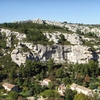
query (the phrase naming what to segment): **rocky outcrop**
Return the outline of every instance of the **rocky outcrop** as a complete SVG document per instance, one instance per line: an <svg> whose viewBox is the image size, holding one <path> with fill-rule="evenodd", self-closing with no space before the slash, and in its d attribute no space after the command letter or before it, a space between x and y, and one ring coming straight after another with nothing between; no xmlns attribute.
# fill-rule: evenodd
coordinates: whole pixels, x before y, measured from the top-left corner
<svg viewBox="0 0 100 100"><path fill-rule="evenodd" d="M60 34L63 34L66 40L70 42L70 44L82 44L82 42L78 34L74 33L73 34L61 33L62 32L50 33L47 32L43 34L50 40L48 41L54 41L55 44L58 44L60 40Z"/></svg>
<svg viewBox="0 0 100 100"><path fill-rule="evenodd" d="M99 26L98 28L92 26L86 25L72 24L52 21L37 19L35 20L28 20L29 23L30 22L36 23L40 24L53 25L65 28L66 29L67 27L69 31L66 31L66 33L58 32L60 31L50 32L45 32L43 33L49 41L53 41L54 43L54 44L50 46L50 45L45 46L40 44L36 44L36 45L32 43L28 43L27 41L23 41L24 38L26 38L26 35L23 33L22 33L11 31L7 29L2 29L1 27L0 32L1 34L6 36L6 46L10 48L11 48L12 44L12 36L16 36L15 37L18 41L18 43L14 44L13 44L15 48L11 51L10 50L11 54L12 61L13 61L20 66L20 65L25 63L27 59L35 60L43 62L47 62L50 58L54 59L54 62L57 63L71 62L76 63L87 63L89 60L94 59L92 60L97 60L99 63L100 65L100 51L99 47L96 47L96 52L91 50L90 47L85 46L83 45L83 41L90 42L94 42L93 44L98 42L99 41L98 39L85 37L86 36L77 34L77 29L84 33L85 34L89 33L87 32L92 32L98 36L96 37L100 37L100 30ZM60 35L63 34L65 38L68 43L70 42L70 45L61 45L59 44L61 36L60 38ZM25 45L28 49L24 51L23 50L23 45ZM27 21L21 21L21 23L25 22L26 23Z"/></svg>
<svg viewBox="0 0 100 100"><path fill-rule="evenodd" d="M17 32L6 29L2 29L4 28L0 29L1 34L6 36L6 45L7 47L11 47L12 41L12 36L15 36L17 38L14 38L20 41L24 38L26 38L26 35L22 33Z"/></svg>
<svg viewBox="0 0 100 100"><path fill-rule="evenodd" d="M2 36L3 35L5 35L7 39L6 40L6 45L7 47L11 47L11 31L7 29L1 29Z"/></svg>
<svg viewBox="0 0 100 100"><path fill-rule="evenodd" d="M32 45L31 43L31 46L34 47L29 50L31 51L26 53L24 52L23 54L21 50L17 50L19 49L17 47L16 49L12 51L11 56L12 60L20 66L22 64L20 63L25 63L26 59L36 60L42 62L47 62L50 58L54 59L54 62L57 63L71 62L76 63L87 63L89 60L94 58L93 56L93 52L88 48L90 47L87 47L79 45L72 46L68 45L62 45L64 46L60 45L44 46L39 44L35 45ZM29 44L28 43L28 46L26 42L25 44L28 48Z"/></svg>
<svg viewBox="0 0 100 100"><path fill-rule="evenodd" d="M69 62L80 63L88 63L88 61L93 59L94 57L93 58L93 53L89 48L89 47L78 45L74 45L76 46L71 46L71 52L70 52L67 54L67 58Z"/></svg>
<svg viewBox="0 0 100 100"><path fill-rule="evenodd" d="M25 63L26 59L27 58L23 55L22 54L18 49L14 49L11 53L11 55L12 61L13 61L20 66L20 65Z"/></svg>
<svg viewBox="0 0 100 100"><path fill-rule="evenodd" d="M82 44L83 43L80 38L78 34L72 33L74 34L63 34L65 35L65 39L71 43L72 44Z"/></svg>

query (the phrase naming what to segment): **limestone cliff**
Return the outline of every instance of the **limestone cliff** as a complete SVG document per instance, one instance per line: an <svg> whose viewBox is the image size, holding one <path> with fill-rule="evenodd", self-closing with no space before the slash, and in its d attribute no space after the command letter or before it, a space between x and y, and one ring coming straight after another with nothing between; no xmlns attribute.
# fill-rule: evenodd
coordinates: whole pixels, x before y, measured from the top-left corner
<svg viewBox="0 0 100 100"><path fill-rule="evenodd" d="M20 67L20 65L25 63L27 59L35 60L39 61L44 62L48 61L50 58L54 59L54 62L57 63L71 62L74 63L86 63L90 60L95 60L99 62L100 64L100 45L96 46L96 43L100 42L94 38L85 37L84 35L80 35L76 33L77 29L78 29L85 34L89 32L93 32L97 35L98 39L100 35L100 29L98 28L91 28L88 26L82 25L84 26L80 26L77 24L67 24L59 22L52 22L50 21L37 19L32 21L34 23L44 24L56 25L56 26L68 28L68 29L73 32L70 34L66 32L67 33L59 32L60 31L53 32L43 32L43 33L49 41L53 41L55 43L52 45L47 45L45 46L41 44L33 44L32 42L28 42L22 39L28 38L24 35L26 34L13 31L6 29L1 28L0 30L1 36L4 35L5 35L6 39L6 47L12 48L12 47L14 48L4 54L5 55L8 53L12 54L11 55L12 61L19 65ZM66 40L66 41L70 42L70 45L63 45L59 44L61 34L63 34ZM95 51L89 46L84 45L83 43L84 41L89 42L95 44L94 49L96 49ZM28 49L23 50L23 46ZM15 42L16 41L18 42ZM5 50L4 51L5 53Z"/></svg>

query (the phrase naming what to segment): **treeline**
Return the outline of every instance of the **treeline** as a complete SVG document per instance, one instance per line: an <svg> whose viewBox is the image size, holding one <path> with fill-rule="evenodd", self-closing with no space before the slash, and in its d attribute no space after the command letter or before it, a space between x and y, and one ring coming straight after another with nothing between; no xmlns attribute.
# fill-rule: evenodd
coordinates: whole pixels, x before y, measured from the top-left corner
<svg viewBox="0 0 100 100"><path fill-rule="evenodd" d="M0 48L6 48L6 36L5 35L1 35L1 32L0 35ZM0 51L1 53L1 49Z"/></svg>
<svg viewBox="0 0 100 100"><path fill-rule="evenodd" d="M64 30L64 29L58 26L51 25L41 24L40 24L29 22L23 23L25 22L21 23L22 22L18 23L6 23L0 24L0 27L4 28L8 28L16 30L19 32L27 33L28 30L34 29L38 29L39 30L43 29L46 30L44 29L52 30L52 31L57 29L61 29Z"/></svg>
<svg viewBox="0 0 100 100"><path fill-rule="evenodd" d="M44 44L51 44L49 45L53 44L53 40L52 42L47 41L49 40L44 36L43 32L46 31L50 32L54 31L58 31L56 30L61 31L66 31L66 30L58 26L51 25L41 24L34 23L30 22L26 22L25 24L25 22L23 23L19 22L21 23L6 23L0 24L1 29L2 28L6 28L9 29L13 31L16 31L21 33L25 33L27 37L26 40L28 42L38 43L46 45Z"/></svg>
<svg viewBox="0 0 100 100"><path fill-rule="evenodd" d="M79 63L74 64L70 64L66 63L62 64L55 64L53 60L54 59L49 59L49 61L45 63L35 61L27 60L25 65L18 66L11 60L10 55L3 56L5 57L0 58L0 82L5 81L18 85L22 92L27 94L27 96L37 95L41 93L42 93L47 96L46 94L49 93L50 97L52 95L51 92L55 90L55 87L57 87L61 84L63 83L67 86L68 86L73 83L78 83L76 84L82 85L91 89L93 89L98 88L100 84L100 79L99 81L98 77L100 74L100 68L98 68L98 63L94 61L89 61L89 63L85 64L77 64ZM51 80L51 82L48 87L42 87L39 82L46 78L47 78ZM68 92L65 92L65 98L67 98L66 95L67 97ZM54 95L55 98L59 96L58 95ZM69 94L70 96L72 95L70 94ZM63 99L65 100L67 99Z"/></svg>
<svg viewBox="0 0 100 100"><path fill-rule="evenodd" d="M42 63L40 62L27 60L26 64L19 67L13 62L12 61L9 55L7 55L1 58L0 59L0 73L2 73L1 77L0 78L1 81L6 79L10 81L12 83L20 85L18 86L23 86L24 82L28 87L28 82L32 83L32 79L35 80L35 79L37 80L41 80L45 78L48 78L55 82L60 83L63 83L67 85L68 84L72 84L74 82L78 84L82 85L86 84L88 88L88 86L89 86L91 82L96 81L97 81L97 79L96 77L100 75L100 68L98 68L98 63L94 61L90 60L88 64L68 64L66 63L62 65L63 64L55 64L53 60L51 59L46 63ZM59 79L60 79L59 82L56 80ZM17 83L19 79L19 81L21 82ZM26 81L27 79L27 83L25 83Z"/></svg>

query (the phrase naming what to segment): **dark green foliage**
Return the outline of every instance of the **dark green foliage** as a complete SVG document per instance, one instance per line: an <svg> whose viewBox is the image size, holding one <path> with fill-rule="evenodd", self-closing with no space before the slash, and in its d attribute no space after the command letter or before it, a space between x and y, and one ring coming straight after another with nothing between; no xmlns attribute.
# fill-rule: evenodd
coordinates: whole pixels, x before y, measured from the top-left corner
<svg viewBox="0 0 100 100"><path fill-rule="evenodd" d="M94 71L95 75L98 70L98 63L92 60L88 62L90 63L87 65L89 65L90 73L93 73Z"/></svg>
<svg viewBox="0 0 100 100"><path fill-rule="evenodd" d="M89 83L89 88L92 89L97 89L98 88L98 84L92 83L90 85Z"/></svg>
<svg viewBox="0 0 100 100"><path fill-rule="evenodd" d="M0 33L0 48L4 48L5 50L6 46L6 39L5 32L2 36Z"/></svg>
<svg viewBox="0 0 100 100"><path fill-rule="evenodd" d="M49 59L48 63L47 61L48 67L49 75L52 70L53 70L54 60L53 59Z"/></svg>
<svg viewBox="0 0 100 100"><path fill-rule="evenodd" d="M76 78L76 83L80 85L84 84L83 83L83 78L79 77Z"/></svg>
<svg viewBox="0 0 100 100"><path fill-rule="evenodd" d="M11 91L9 94L9 96L10 100L17 100L18 96L18 93L14 91Z"/></svg>
<svg viewBox="0 0 100 100"><path fill-rule="evenodd" d="M60 34L61 41L65 41L66 40L63 34Z"/></svg>
<svg viewBox="0 0 100 100"><path fill-rule="evenodd" d="M15 71L16 70L12 69L9 74L9 76L8 76L11 83L15 82L14 81L15 75L16 77L15 72Z"/></svg>
<svg viewBox="0 0 100 100"><path fill-rule="evenodd" d="M72 89L67 88L65 92L65 100L73 100L74 96L74 95L77 93L71 90Z"/></svg>
<svg viewBox="0 0 100 100"><path fill-rule="evenodd" d="M51 98L47 98L47 100L64 100L64 98L60 97L49 97Z"/></svg>
<svg viewBox="0 0 100 100"><path fill-rule="evenodd" d="M66 77L62 79L62 82L67 85L67 84L71 84L71 81L69 77Z"/></svg>
<svg viewBox="0 0 100 100"><path fill-rule="evenodd" d="M55 86L54 82L49 82L49 86L48 86L50 90L52 89L56 89L54 88Z"/></svg>
<svg viewBox="0 0 100 100"><path fill-rule="evenodd" d="M73 100L90 100L89 97L84 94L80 93L75 95Z"/></svg>
<svg viewBox="0 0 100 100"><path fill-rule="evenodd" d="M93 72L95 73L93 74L98 74L98 63L92 60L90 60L88 64L75 64L75 71L77 74L81 72L82 75L83 73L86 77L86 74L90 75L91 77Z"/></svg>
<svg viewBox="0 0 100 100"><path fill-rule="evenodd" d="M87 33L81 32L78 28L76 32L76 33L80 35L84 35L86 37L93 38L97 38L96 34L91 32Z"/></svg>
<svg viewBox="0 0 100 100"><path fill-rule="evenodd" d="M84 35L83 31L82 33L78 28L76 32L76 33L80 35Z"/></svg>
<svg viewBox="0 0 100 100"><path fill-rule="evenodd" d="M14 44L18 44L18 41L15 35L11 35L11 46L14 47Z"/></svg>
<svg viewBox="0 0 100 100"><path fill-rule="evenodd" d="M86 32L85 36L91 38L92 37L93 38L97 38L96 34L91 32L87 33Z"/></svg>
<svg viewBox="0 0 100 100"><path fill-rule="evenodd" d="M33 91L33 94L37 95L38 94L42 92L43 91L42 87L39 83L35 82L35 84L34 82L32 87Z"/></svg>
<svg viewBox="0 0 100 100"><path fill-rule="evenodd" d="M64 35L62 34L60 34L60 44L65 45L69 45L70 43L70 42L66 40Z"/></svg>
<svg viewBox="0 0 100 100"><path fill-rule="evenodd" d="M64 29L58 26L51 25L41 24L34 23L30 22L24 22L22 23L8 23L0 24L0 27L7 28L11 28L9 29L14 30L20 32L28 34L27 33L28 31L33 29L37 29L43 31L43 30L46 31L44 30L53 31L58 31L56 30L62 31L66 31Z"/></svg>
<svg viewBox="0 0 100 100"><path fill-rule="evenodd" d="M27 40L25 41L30 41L36 43L38 42L39 43L43 42L41 43L45 42L43 43L47 42L48 42L48 41L41 31L37 30L31 30L27 32L29 33L25 35L27 35Z"/></svg>
<svg viewBox="0 0 100 100"><path fill-rule="evenodd" d="M36 75L42 71L43 70L45 70L45 66L44 69L40 62L33 61L29 60L27 60L26 65L25 67L21 67L21 70L20 70L23 77L25 77L29 76L30 77Z"/></svg>
<svg viewBox="0 0 100 100"><path fill-rule="evenodd" d="M59 93L55 90L46 90L40 94L44 97L49 97L47 98L54 97L60 97Z"/></svg>
<svg viewBox="0 0 100 100"><path fill-rule="evenodd" d="M62 68L58 68L60 69L57 69L56 73L56 77L61 78L63 77L64 72Z"/></svg>
<svg viewBox="0 0 100 100"><path fill-rule="evenodd" d="M15 79L15 71L17 67L17 66L14 62L13 63L9 54L6 55L0 58L0 70L2 74L1 78L0 82L1 81L7 78L8 77L9 77L9 81L13 80L14 77Z"/></svg>

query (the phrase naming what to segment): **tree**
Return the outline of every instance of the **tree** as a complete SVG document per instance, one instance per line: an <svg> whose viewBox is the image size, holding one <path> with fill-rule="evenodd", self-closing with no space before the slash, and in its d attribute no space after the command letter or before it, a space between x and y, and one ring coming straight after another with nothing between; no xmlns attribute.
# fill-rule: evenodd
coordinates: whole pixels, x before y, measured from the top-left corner
<svg viewBox="0 0 100 100"><path fill-rule="evenodd" d="M22 30L21 31L26 34L27 34L28 30L26 27L22 27Z"/></svg>
<svg viewBox="0 0 100 100"><path fill-rule="evenodd" d="M76 31L76 33L80 35L84 35L83 31L82 33L78 28Z"/></svg>
<svg viewBox="0 0 100 100"><path fill-rule="evenodd" d="M98 84L94 83L90 83L89 86L90 89L96 89L98 86Z"/></svg>
<svg viewBox="0 0 100 100"><path fill-rule="evenodd" d="M64 73L62 68L59 68L56 72L56 77L61 78L63 77L63 73Z"/></svg>
<svg viewBox="0 0 100 100"><path fill-rule="evenodd" d="M49 86L47 86L51 89L55 88L54 87L54 83L53 82L49 82Z"/></svg>
<svg viewBox="0 0 100 100"><path fill-rule="evenodd" d="M73 70L73 65L72 64L68 64L68 66L67 70L69 74L71 74Z"/></svg>
<svg viewBox="0 0 100 100"><path fill-rule="evenodd" d="M32 88L28 91L28 95L31 96L33 95L33 89Z"/></svg>
<svg viewBox="0 0 100 100"><path fill-rule="evenodd" d="M88 64L81 64L81 66L80 71L81 75L85 77L87 73L88 74L89 73L89 69Z"/></svg>
<svg viewBox="0 0 100 100"><path fill-rule="evenodd" d="M89 100L89 97L82 93L77 94L75 95L73 100Z"/></svg>
<svg viewBox="0 0 100 100"><path fill-rule="evenodd" d="M54 60L53 59L49 59L48 64L47 62L48 66L48 69L49 75L52 70L53 70Z"/></svg>
<svg viewBox="0 0 100 100"><path fill-rule="evenodd" d="M49 97L47 98L54 97L60 97L59 93L55 90L46 90L44 91L40 94L44 97Z"/></svg>
<svg viewBox="0 0 100 100"><path fill-rule="evenodd" d="M41 85L36 82L34 82L33 87L33 91L35 96L37 96L37 94L41 93L42 90Z"/></svg>
<svg viewBox="0 0 100 100"><path fill-rule="evenodd" d="M88 66L89 64L89 69L92 77L92 73L97 74L96 72L98 72L98 63L94 61L90 60Z"/></svg>
<svg viewBox="0 0 100 100"><path fill-rule="evenodd" d="M71 81L69 77L65 77L67 78L63 78L62 81L64 84L71 84Z"/></svg>
<svg viewBox="0 0 100 100"><path fill-rule="evenodd" d="M12 69L9 74L9 78L11 82L14 82L15 75L15 71L16 70Z"/></svg>
<svg viewBox="0 0 100 100"><path fill-rule="evenodd" d="M18 77L17 84L19 86L23 85L22 84L22 79Z"/></svg>
<svg viewBox="0 0 100 100"><path fill-rule="evenodd" d="M39 74L37 74L36 77L37 80L44 79L40 77L43 77Z"/></svg>
<svg viewBox="0 0 100 100"><path fill-rule="evenodd" d="M82 85L83 83L83 78L81 77L77 77L76 82L78 83L76 84Z"/></svg>
<svg viewBox="0 0 100 100"><path fill-rule="evenodd" d="M60 34L61 41L65 41L66 40L63 34Z"/></svg>
<svg viewBox="0 0 100 100"><path fill-rule="evenodd" d="M18 93L14 91L11 91L9 94L9 96L10 100L17 100L18 96Z"/></svg>
<svg viewBox="0 0 100 100"><path fill-rule="evenodd" d="M73 100L74 96L76 93L72 91L72 90L67 88L65 92L65 96L66 100Z"/></svg>
<svg viewBox="0 0 100 100"><path fill-rule="evenodd" d="M43 80L43 79L45 75L45 73L43 69L40 74L41 79Z"/></svg>
<svg viewBox="0 0 100 100"><path fill-rule="evenodd" d="M30 79L26 78L23 83L23 86L28 86L29 80Z"/></svg>

